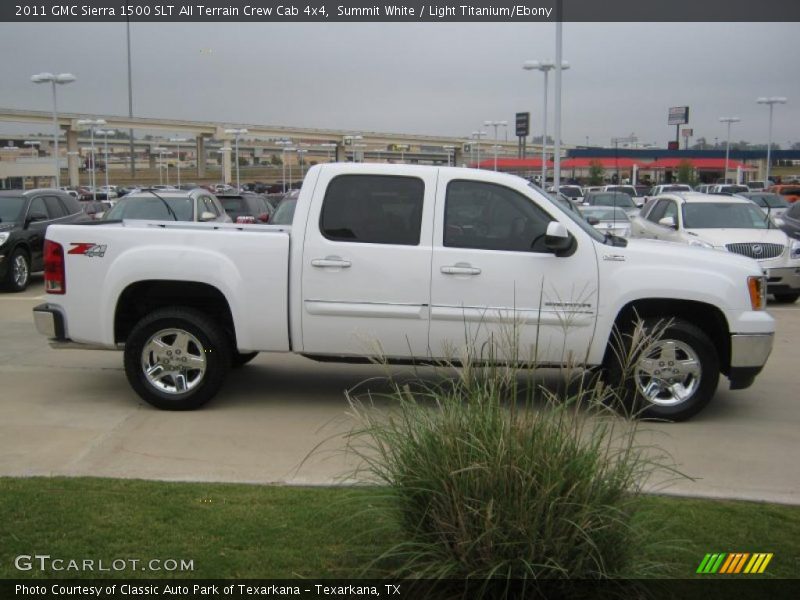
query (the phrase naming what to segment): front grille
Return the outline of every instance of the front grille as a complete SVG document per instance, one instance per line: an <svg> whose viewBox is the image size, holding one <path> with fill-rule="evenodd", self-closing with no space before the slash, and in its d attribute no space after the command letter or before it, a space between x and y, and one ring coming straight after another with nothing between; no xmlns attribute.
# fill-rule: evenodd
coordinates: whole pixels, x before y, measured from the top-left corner
<svg viewBox="0 0 800 600"><path fill-rule="evenodd" d="M749 243L734 243L725 245L728 251L749 257L758 260L770 259L780 256L784 250L783 244L767 243Z"/></svg>

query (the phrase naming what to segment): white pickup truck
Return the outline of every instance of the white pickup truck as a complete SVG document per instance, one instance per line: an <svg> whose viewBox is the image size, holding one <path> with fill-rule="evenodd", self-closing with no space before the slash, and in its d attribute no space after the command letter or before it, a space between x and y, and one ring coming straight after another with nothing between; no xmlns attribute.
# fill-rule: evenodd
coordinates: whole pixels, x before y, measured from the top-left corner
<svg viewBox="0 0 800 600"><path fill-rule="evenodd" d="M541 365L581 364L606 368L612 377L622 374L611 344L615 330L627 332L638 317L649 327L665 318L671 324L643 354L624 383L648 417L682 421L699 411L714 396L720 372L728 377L732 389L748 388L765 363L773 345L774 321L764 309L766 284L757 262L745 257L649 240L627 240L604 235L521 178L482 170L403 165L324 164L308 170L291 226L128 221L75 226L50 226L45 247L45 287L50 301L33 309L36 327L56 347L123 349L126 375L139 396L159 408L179 410L199 408L219 391L230 367L244 364L258 352L294 352L314 359L352 361L378 355L391 362L423 362L455 358L467 339L477 347L515 331L520 355Z"/></svg>

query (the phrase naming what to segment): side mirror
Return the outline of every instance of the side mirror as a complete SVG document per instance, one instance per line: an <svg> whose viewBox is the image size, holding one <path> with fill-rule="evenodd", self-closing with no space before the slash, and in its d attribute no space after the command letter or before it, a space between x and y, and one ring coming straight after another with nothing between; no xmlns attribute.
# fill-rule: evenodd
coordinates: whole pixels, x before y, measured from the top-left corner
<svg viewBox="0 0 800 600"><path fill-rule="evenodd" d="M551 251L557 256L567 256L571 254L574 249L575 241L563 224L556 221L552 221L548 224L545 236L545 245L547 249Z"/></svg>
<svg viewBox="0 0 800 600"><path fill-rule="evenodd" d="M661 218L658 222L659 225L670 228L675 229L677 228L674 217L670 216L671 217L665 217Z"/></svg>
<svg viewBox="0 0 800 600"><path fill-rule="evenodd" d="M26 222L28 224L35 222L44 221L48 220L48 216L46 214L39 212L35 212L28 215Z"/></svg>
<svg viewBox="0 0 800 600"><path fill-rule="evenodd" d="M600 221L598 218L594 217L589 217L586 219L589 224L593 226L597 225L601 222Z"/></svg>
<svg viewBox="0 0 800 600"><path fill-rule="evenodd" d="M202 212L199 218L200 223L201 222L205 222L214 220L218 217L215 214L207 211L204 212Z"/></svg>

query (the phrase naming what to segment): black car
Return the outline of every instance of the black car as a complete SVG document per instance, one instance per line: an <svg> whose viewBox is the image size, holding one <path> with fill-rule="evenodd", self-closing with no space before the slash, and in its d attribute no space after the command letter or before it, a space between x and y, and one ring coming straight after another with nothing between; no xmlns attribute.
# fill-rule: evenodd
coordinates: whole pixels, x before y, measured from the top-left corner
<svg viewBox="0 0 800 600"><path fill-rule="evenodd" d="M791 237L800 241L800 201L792 203L784 214L783 212L781 229L787 233Z"/></svg>
<svg viewBox="0 0 800 600"><path fill-rule="evenodd" d="M249 193L246 192L241 194L217 194L217 197L231 220L236 223L268 223L273 212L272 206L261 194Z"/></svg>
<svg viewBox="0 0 800 600"><path fill-rule="evenodd" d="M77 199L62 191L51 189L38 189L29 191L15 190L0 192L0 281L5 289L16 292L23 291L28 285L31 272L41 271L43 267L43 254L45 233L49 224L60 224L89 221L89 217L85 214Z"/></svg>

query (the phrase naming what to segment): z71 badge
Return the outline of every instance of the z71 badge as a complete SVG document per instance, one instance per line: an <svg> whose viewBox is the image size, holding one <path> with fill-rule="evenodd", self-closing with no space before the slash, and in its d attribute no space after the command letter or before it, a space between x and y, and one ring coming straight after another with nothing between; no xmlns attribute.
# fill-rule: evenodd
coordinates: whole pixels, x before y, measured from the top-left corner
<svg viewBox="0 0 800 600"><path fill-rule="evenodd" d="M103 257L106 251L107 246L91 243L70 243L73 247L68 252L68 254L72 254L83 255L89 257Z"/></svg>

